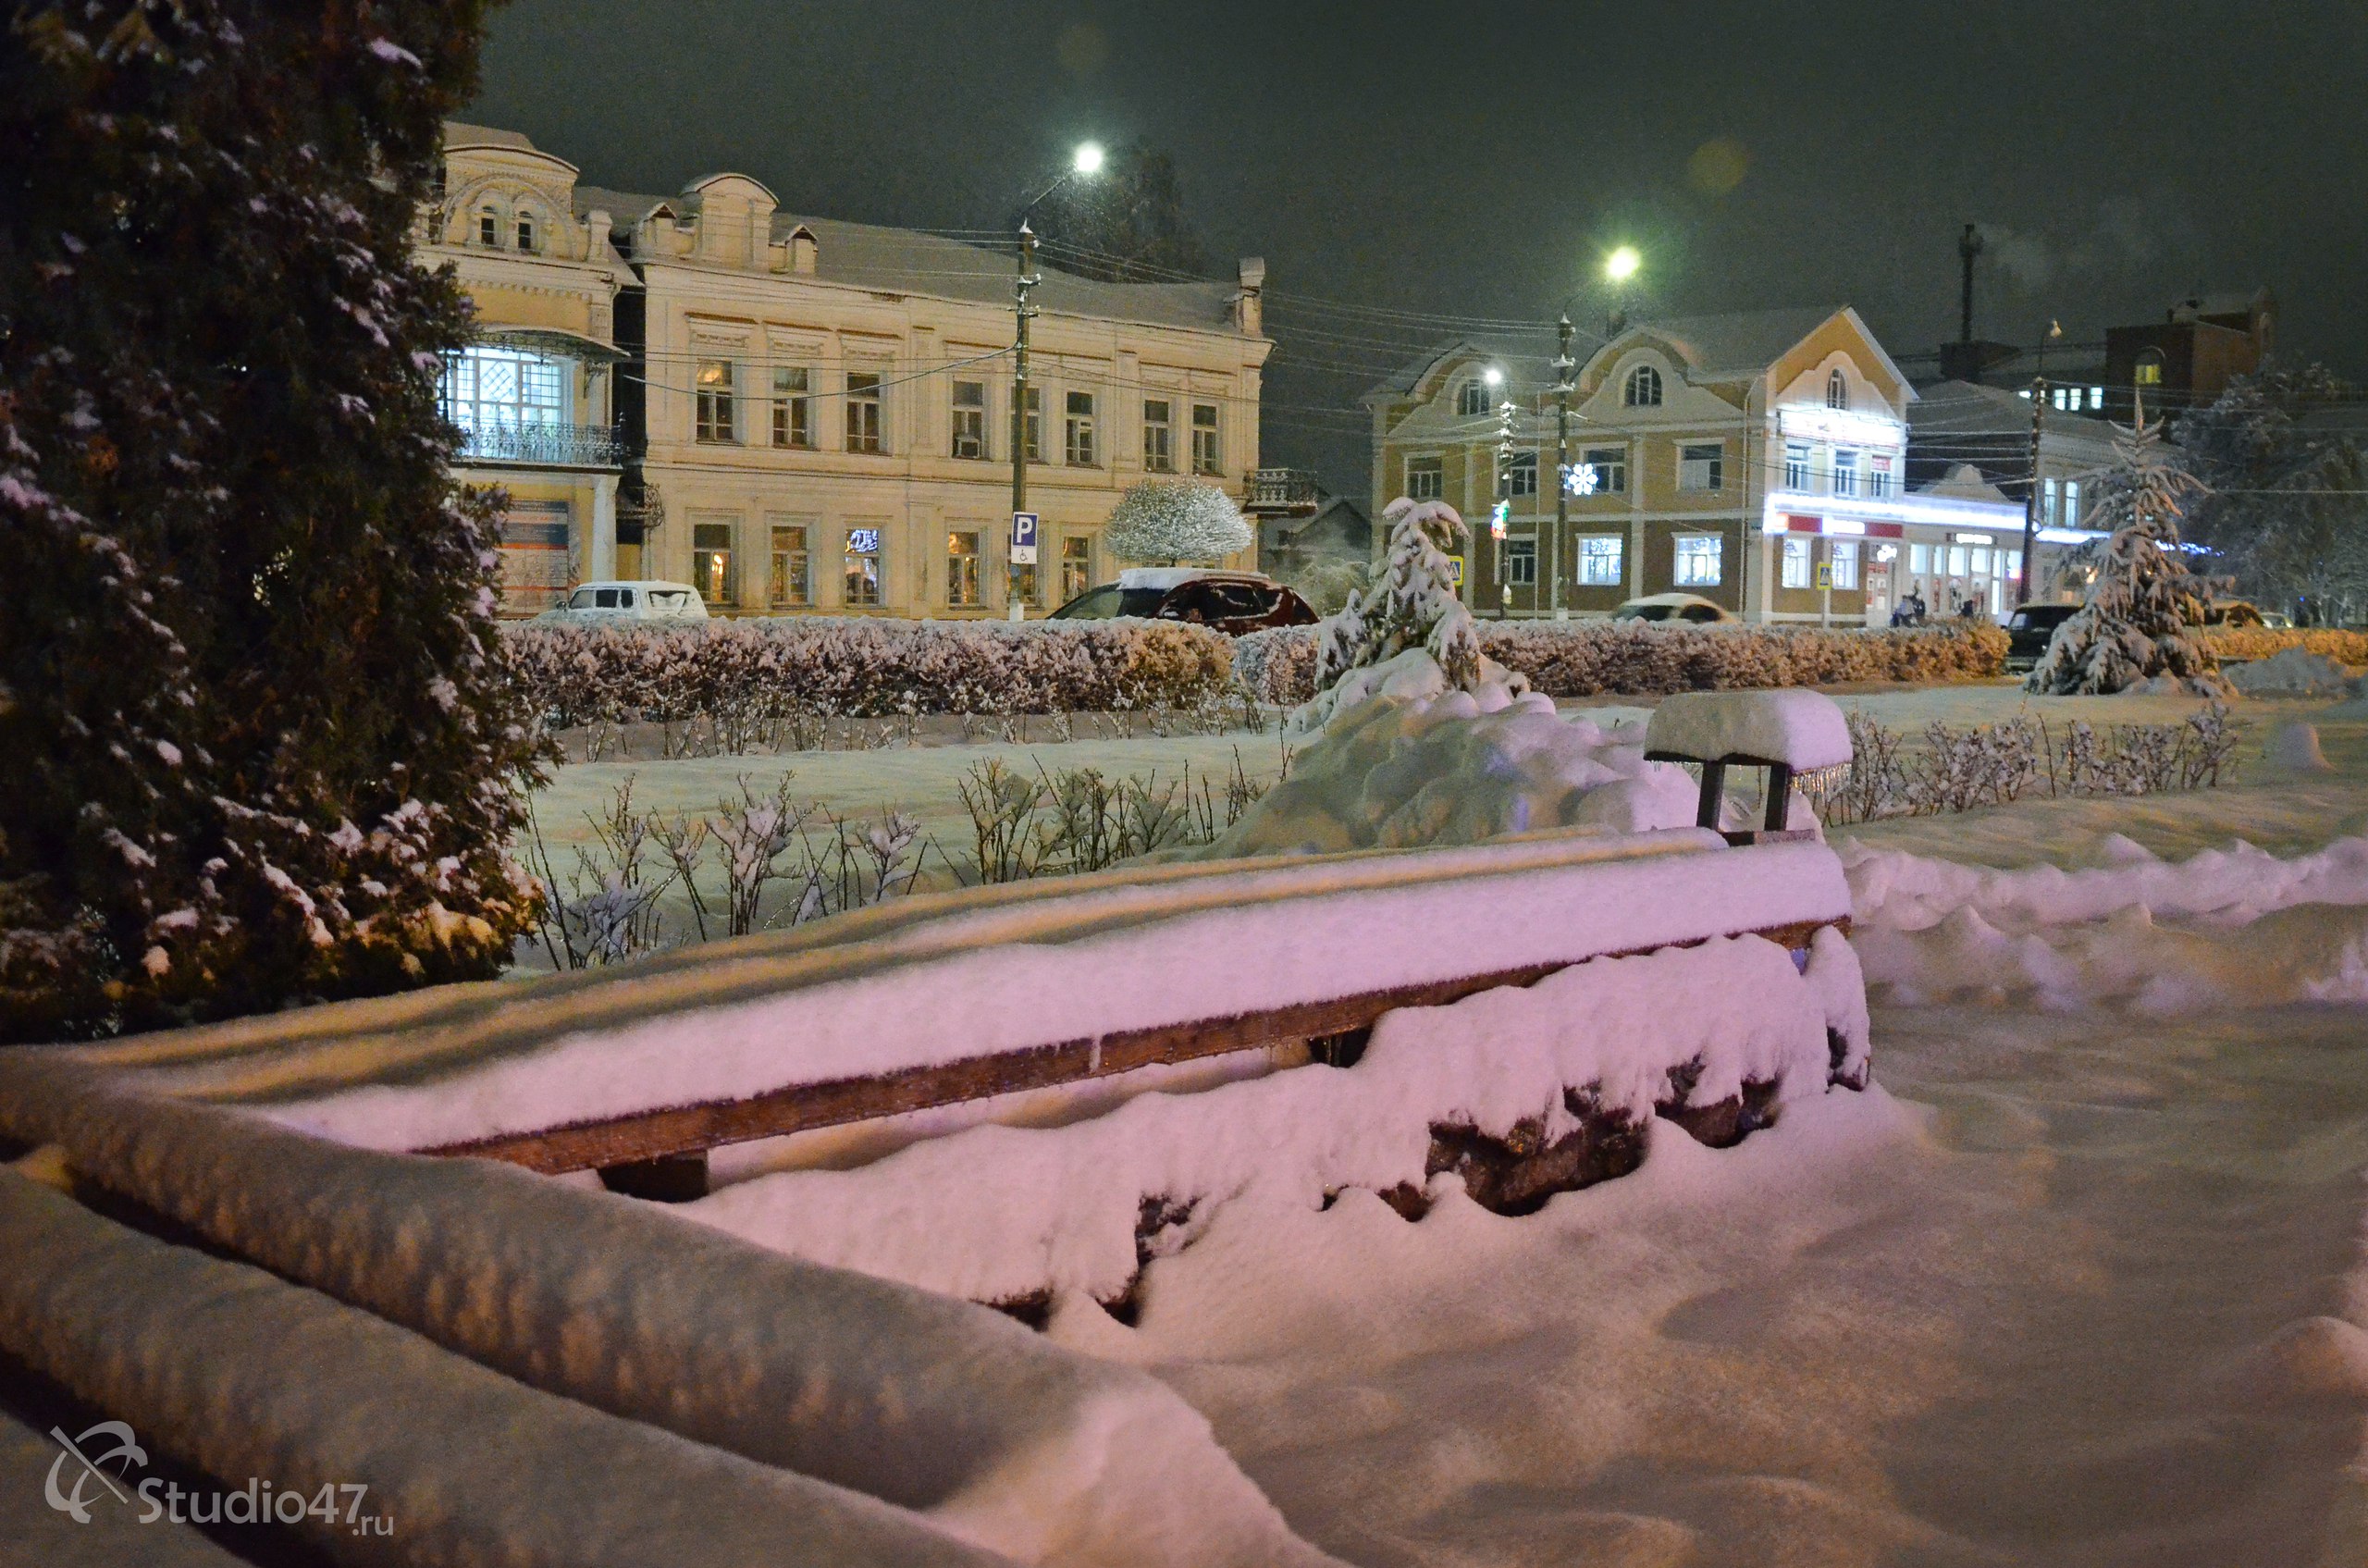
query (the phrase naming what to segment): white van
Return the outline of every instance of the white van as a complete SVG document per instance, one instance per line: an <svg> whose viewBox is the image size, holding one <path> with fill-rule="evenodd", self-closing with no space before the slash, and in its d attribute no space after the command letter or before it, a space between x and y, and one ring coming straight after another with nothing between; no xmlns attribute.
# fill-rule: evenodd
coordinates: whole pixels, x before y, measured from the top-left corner
<svg viewBox="0 0 2368 1568"><path fill-rule="evenodd" d="M535 623L580 624L615 624L709 620L709 611L696 589L689 585L664 581L601 581L583 584L573 590L564 600L533 618Z"/></svg>

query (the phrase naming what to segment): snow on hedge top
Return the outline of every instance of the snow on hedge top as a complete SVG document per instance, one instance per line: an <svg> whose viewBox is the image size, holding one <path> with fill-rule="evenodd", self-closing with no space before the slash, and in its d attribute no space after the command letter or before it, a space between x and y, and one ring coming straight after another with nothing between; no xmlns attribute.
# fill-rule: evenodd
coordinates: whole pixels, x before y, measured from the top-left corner
<svg viewBox="0 0 2368 1568"><path fill-rule="evenodd" d="M1769 691L1679 693L1663 699L1647 728L1646 749L1706 761L1738 756L1783 764L1798 772L1847 764L1853 756L1845 715L1832 699L1813 691L1788 689Z"/></svg>

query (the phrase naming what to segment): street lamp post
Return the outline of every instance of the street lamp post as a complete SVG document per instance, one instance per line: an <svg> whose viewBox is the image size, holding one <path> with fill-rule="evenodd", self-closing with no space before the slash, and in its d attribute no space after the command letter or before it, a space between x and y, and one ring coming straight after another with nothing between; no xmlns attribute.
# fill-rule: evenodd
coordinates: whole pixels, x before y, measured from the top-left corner
<svg viewBox="0 0 2368 1568"><path fill-rule="evenodd" d="M1091 178L1102 169L1104 153L1097 143L1086 142L1075 149L1069 167L1021 207L1017 221L1014 364L1010 397L1011 510L1015 519L1027 511L1027 399L1030 359L1030 322L1039 313L1029 296L1041 278L1033 270L1037 237L1027 220L1033 209L1074 178ZM1016 578L1017 567L1006 565L1006 599Z"/></svg>
<svg viewBox="0 0 2368 1568"><path fill-rule="evenodd" d="M1571 486L1570 433L1570 401L1574 388L1572 379L1575 364L1572 352L1573 327L1566 310L1558 323L1558 352L1553 365L1556 374L1557 426L1556 500L1554 534L1549 551L1549 611L1560 614L1561 584L1560 547L1568 529Z"/></svg>
<svg viewBox="0 0 2368 1568"><path fill-rule="evenodd" d="M2029 449L2029 481L2023 531L2021 567L2017 587L2016 608L2029 604L2036 564L2035 552L2041 490L2041 452L2048 386L2044 372L2044 357L2049 341L2062 336L2061 323L2052 320L2039 345L2035 377L2031 388L2032 417Z"/></svg>

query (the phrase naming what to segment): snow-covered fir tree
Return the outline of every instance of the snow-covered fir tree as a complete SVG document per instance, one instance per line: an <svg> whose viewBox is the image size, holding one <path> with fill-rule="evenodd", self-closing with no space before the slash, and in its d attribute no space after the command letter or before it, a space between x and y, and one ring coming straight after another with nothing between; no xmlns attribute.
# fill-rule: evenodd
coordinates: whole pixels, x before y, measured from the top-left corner
<svg viewBox="0 0 2368 1568"><path fill-rule="evenodd" d="M497 971L532 910L532 889L508 858L519 776L537 752L494 639L493 505L456 490L448 469L457 438L436 403L440 364L469 340L469 308L454 281L411 261L410 231L432 188L442 119L473 91L484 12L477 0L395 0L335 11L204 0L36 4L18 7L0 56L0 146L9 148L0 215L0 532L12 545L9 610L0 616L0 1040L88 1035Z"/></svg>
<svg viewBox="0 0 2368 1568"><path fill-rule="evenodd" d="M1148 479L1128 488L1114 510L1104 538L1108 549L1121 561L1160 565L1214 562L1250 547L1255 536L1235 502L1218 487L1192 479Z"/></svg>
<svg viewBox="0 0 2368 1568"><path fill-rule="evenodd" d="M2199 591L2206 586L2189 573L2180 549L2180 517L2206 488L2163 446L2159 424L2148 424L2140 408L2134 425L2116 437L2117 466L2100 479L2089 524L2109 530L2085 604L2060 625L2025 685L2035 694L2112 694L2157 676L2204 683L2217 667L2214 658L2189 630L2202 620Z"/></svg>
<svg viewBox="0 0 2368 1568"><path fill-rule="evenodd" d="M1457 596L1450 553L1469 537L1458 512L1444 501L1398 499L1384 511L1390 528L1388 556L1381 576L1368 593L1352 592L1341 611L1325 623L1320 634L1315 685L1319 692L1331 688L1351 669L1378 665L1414 647L1428 650L1453 689L1474 690L1482 677L1482 655L1471 614Z"/></svg>

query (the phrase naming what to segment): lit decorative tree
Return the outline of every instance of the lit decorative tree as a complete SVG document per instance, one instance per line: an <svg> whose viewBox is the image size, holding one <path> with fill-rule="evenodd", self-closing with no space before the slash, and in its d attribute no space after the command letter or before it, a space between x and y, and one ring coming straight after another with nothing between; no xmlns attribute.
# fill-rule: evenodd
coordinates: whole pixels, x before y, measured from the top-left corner
<svg viewBox="0 0 2368 1568"><path fill-rule="evenodd" d="M1152 479L1128 488L1114 511L1104 536L1105 546L1120 560L1151 564L1173 565L1187 562L1211 562L1248 548L1255 537L1235 502L1215 486L1190 479Z"/></svg>
<svg viewBox="0 0 2368 1568"><path fill-rule="evenodd" d="M2190 574L2181 553L2179 524L2185 510L2207 489L2162 446L2159 425L2148 425L2140 408L2136 424L2115 439L2120 463L2099 482L2099 498L2090 516L2111 531L2084 605L2058 627L2025 685L2035 694L2111 694L2164 674L2183 681L2210 677L2217 661L2187 629L2200 619L2199 580Z"/></svg>

